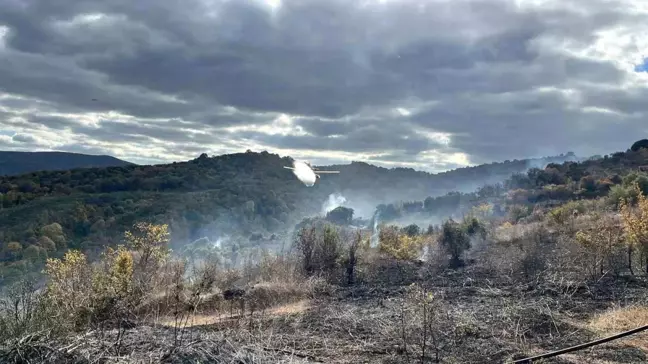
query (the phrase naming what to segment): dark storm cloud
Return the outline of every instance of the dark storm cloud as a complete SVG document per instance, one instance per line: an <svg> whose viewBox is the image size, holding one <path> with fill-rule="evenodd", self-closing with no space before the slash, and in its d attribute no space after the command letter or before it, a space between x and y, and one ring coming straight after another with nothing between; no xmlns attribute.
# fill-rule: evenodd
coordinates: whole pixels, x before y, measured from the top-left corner
<svg viewBox="0 0 648 364"><path fill-rule="evenodd" d="M645 130L641 121L646 112L646 92L619 63L620 59L592 51L602 32L625 27L639 38L646 36L648 17L628 1L564 0L533 7L529 3L500 0L422 1L409 0L378 2L338 0L285 0L272 12L261 0L75 1L0 0L0 25L8 29L0 39L0 96L4 93L25 97L0 99L1 128L11 128L27 136L31 127L42 132L49 130L63 131L76 141L58 146L79 149L83 140L92 140L105 151L122 142L144 150L152 142L178 158L220 145L244 151L246 139L271 149L352 152L385 151L384 162L419 160L427 150L439 154L438 169L455 164L441 159L442 154L465 152L473 162L516 158L563 151L606 152L625 146ZM306 133L270 134L258 126L271 124L281 112L293 116L293 125ZM636 44L611 39L595 48L618 47L624 52L635 52ZM423 130L451 133L449 146L419 132ZM256 125L227 133L218 128ZM92 112L94 122L81 120Z"/></svg>

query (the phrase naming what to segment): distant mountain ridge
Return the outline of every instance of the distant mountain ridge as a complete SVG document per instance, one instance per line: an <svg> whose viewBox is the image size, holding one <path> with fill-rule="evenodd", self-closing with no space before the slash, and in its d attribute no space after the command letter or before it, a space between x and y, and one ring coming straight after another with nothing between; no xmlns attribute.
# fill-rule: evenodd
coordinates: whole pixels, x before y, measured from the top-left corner
<svg viewBox="0 0 648 364"><path fill-rule="evenodd" d="M68 170L81 168L128 166L134 164L108 155L89 155L85 154L53 151L39 152L0 151L0 176L10 176L42 171L49 171Z"/></svg>

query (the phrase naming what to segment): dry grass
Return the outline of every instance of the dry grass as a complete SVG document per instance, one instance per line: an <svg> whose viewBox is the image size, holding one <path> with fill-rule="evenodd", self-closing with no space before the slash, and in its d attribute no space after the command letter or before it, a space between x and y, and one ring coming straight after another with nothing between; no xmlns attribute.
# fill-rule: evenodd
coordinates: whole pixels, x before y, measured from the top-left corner
<svg viewBox="0 0 648 364"><path fill-rule="evenodd" d="M312 307L310 300L306 299L296 302L277 306L268 310L264 313L257 313L253 316L263 316L267 319L272 318L278 318L282 316L286 316L302 314ZM223 316L222 313L216 312L210 314L203 313L192 316L188 322L184 327L195 327L212 325L241 318L241 315L230 316L228 315ZM172 327L176 326L176 320L172 317L161 317L156 323L163 326Z"/></svg>
<svg viewBox="0 0 648 364"><path fill-rule="evenodd" d="M595 332L601 336L607 336L612 335L639 327L644 325L648 325L648 306L633 305L625 307L616 307L602 313L595 315L589 323L589 327ZM648 352L648 332L644 331L619 340L622 343L638 347Z"/></svg>

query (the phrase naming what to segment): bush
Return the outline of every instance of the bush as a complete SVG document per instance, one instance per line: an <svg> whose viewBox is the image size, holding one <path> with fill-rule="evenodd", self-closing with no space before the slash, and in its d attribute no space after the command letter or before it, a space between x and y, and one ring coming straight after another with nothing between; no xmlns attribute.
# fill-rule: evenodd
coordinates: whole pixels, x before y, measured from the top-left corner
<svg viewBox="0 0 648 364"><path fill-rule="evenodd" d="M621 212L623 228L628 246L628 267L631 273L633 273L632 266L632 252L637 249L640 249L644 255L648 257L648 198L639 192L640 186L635 182L634 189L638 195L637 206L633 208L626 202L621 202ZM648 272L648 258L645 264L645 271Z"/></svg>
<svg viewBox="0 0 648 364"><path fill-rule="evenodd" d="M50 309L56 313L61 322L60 329L78 329L84 326L86 323L82 314L90 305L92 284L92 276L90 267L84 254L75 250L71 250L65 253L63 259L48 259L46 264L45 271L48 281L45 293L45 298Z"/></svg>
<svg viewBox="0 0 648 364"><path fill-rule="evenodd" d="M623 232L620 225L617 220L610 216L596 214L592 219L586 228L580 230L576 233L575 238L576 242L583 248L583 262L590 278L596 278L605 274L609 271L619 273L619 268L616 263L623 244L622 238Z"/></svg>
<svg viewBox="0 0 648 364"><path fill-rule="evenodd" d="M400 229L396 226L388 226L380 229L379 236L379 251L386 254L391 257L400 260L414 260L422 256L423 237L417 236L410 236L405 234L401 234Z"/></svg>
<svg viewBox="0 0 648 364"><path fill-rule="evenodd" d="M326 220L339 225L350 225L353 219L354 210L350 208L342 207L344 206L340 206L327 213Z"/></svg>
<svg viewBox="0 0 648 364"><path fill-rule="evenodd" d="M411 237L412 237L416 236L420 234L420 228L418 225L414 224L410 224L402 229L403 232L407 235Z"/></svg>
<svg viewBox="0 0 648 364"><path fill-rule="evenodd" d="M299 253L301 259L304 272L308 275L320 274L323 273L329 275L334 272L340 263L343 251L339 231L329 223L323 226L320 236L315 227L304 227L299 231L295 246Z"/></svg>
<svg viewBox="0 0 648 364"><path fill-rule="evenodd" d="M132 230L125 233L125 239L128 248L137 252L134 268L135 288L140 291L139 294L144 295L150 292L156 272L168 257L170 253L170 249L168 248L169 238L168 226L165 224L159 225L148 223L137 223Z"/></svg>
<svg viewBox="0 0 648 364"><path fill-rule="evenodd" d="M452 220L448 220L443 225L440 239L440 243L451 257L450 266L455 268L464 265L462 258L463 253L471 247L470 238L462 226Z"/></svg>

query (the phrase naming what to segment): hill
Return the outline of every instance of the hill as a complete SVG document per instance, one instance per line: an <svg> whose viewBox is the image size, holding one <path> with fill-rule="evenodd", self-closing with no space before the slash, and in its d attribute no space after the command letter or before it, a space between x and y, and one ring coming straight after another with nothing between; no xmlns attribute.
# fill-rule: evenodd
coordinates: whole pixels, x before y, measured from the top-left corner
<svg viewBox="0 0 648 364"><path fill-rule="evenodd" d="M0 175L17 175L40 171L67 170L79 168L99 167L122 166L132 165L132 163L121 160L111 156L103 155L91 155L63 152L28 152L6 151L0 151Z"/></svg>
<svg viewBox="0 0 648 364"><path fill-rule="evenodd" d="M26 268L25 251L32 246L30 254L39 257L60 255L69 247L97 253L107 245L113 245L121 241L124 231L138 221L146 221L169 224L175 246L180 247L206 236L216 240L228 237L237 250L260 242L250 242L250 237L289 234L292 227L305 217L323 213L323 206L332 194L338 194L346 199L345 205L355 209L357 215L372 216L377 204L441 195L453 190L470 190L483 183L503 180L512 174L526 171L530 166L573 159L572 155L533 160L519 160L461 169L440 174L433 174L402 168L388 169L357 162L346 165L326 167L341 170L342 174L325 176L313 188L304 187L284 166L291 164L292 159L265 152L259 153L248 152L210 157L204 154L193 160L153 166L130 165L101 168L84 168L61 171L43 171L13 176L0 177L0 258L13 268L4 276L17 276ZM53 238L43 231L54 227L58 231Z"/></svg>

